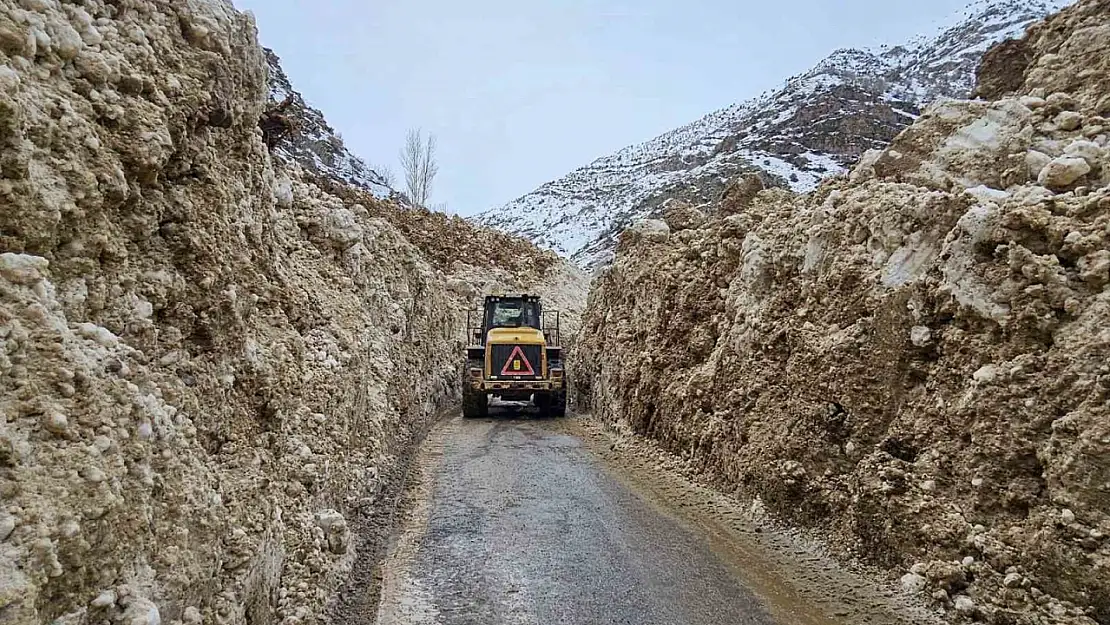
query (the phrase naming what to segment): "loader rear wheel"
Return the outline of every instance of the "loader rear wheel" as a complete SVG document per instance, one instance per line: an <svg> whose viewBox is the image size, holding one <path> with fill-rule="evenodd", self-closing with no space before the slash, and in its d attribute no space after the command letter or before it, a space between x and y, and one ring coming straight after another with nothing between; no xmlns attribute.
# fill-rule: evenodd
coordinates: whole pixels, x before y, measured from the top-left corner
<svg viewBox="0 0 1110 625"><path fill-rule="evenodd" d="M488 398L485 393L477 392L468 392L464 391L463 398L463 418L482 418L488 416Z"/></svg>

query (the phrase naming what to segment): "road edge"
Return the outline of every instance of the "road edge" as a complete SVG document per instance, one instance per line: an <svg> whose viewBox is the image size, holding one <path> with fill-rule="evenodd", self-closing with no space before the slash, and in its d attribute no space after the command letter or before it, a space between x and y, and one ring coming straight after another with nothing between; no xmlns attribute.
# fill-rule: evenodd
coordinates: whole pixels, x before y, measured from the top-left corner
<svg viewBox="0 0 1110 625"><path fill-rule="evenodd" d="M784 598L794 596L818 609L832 622L844 625L920 625L945 623L942 617L915 598L898 590L884 572L857 562L842 562L834 558L820 534L779 523L764 512L758 502L743 502L713 487L696 474L683 470L683 461L644 437L612 430L586 414L576 414L562 425L566 431L582 440L584 445L613 476L662 512L706 536L716 550L730 552L733 560L749 560L756 554L767 557L769 569L778 573L762 579L751 571L734 567L738 575L760 598L774 617L785 622L796 622L800 615L790 610ZM799 580L786 588L773 582L788 579ZM885 616L886 620L872 620L877 615Z"/></svg>
<svg viewBox="0 0 1110 625"><path fill-rule="evenodd" d="M383 503L351 520L351 532L354 537L355 556L346 577L324 611L324 621L336 625L372 625L378 622L378 614L388 561L404 528L408 527L414 507L420 503L417 479L426 482L425 470L427 463L423 457L427 450L429 440L440 427L459 414L460 405L453 403L440 409L430 418L412 428L405 440L398 448L398 461L391 466L389 472L381 476L381 485L374 501Z"/></svg>

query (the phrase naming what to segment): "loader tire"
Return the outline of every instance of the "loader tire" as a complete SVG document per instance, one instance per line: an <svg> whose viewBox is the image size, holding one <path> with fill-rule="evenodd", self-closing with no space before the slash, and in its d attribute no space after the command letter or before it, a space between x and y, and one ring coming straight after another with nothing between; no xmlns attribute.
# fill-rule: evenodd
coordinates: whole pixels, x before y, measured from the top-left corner
<svg viewBox="0 0 1110 625"><path fill-rule="evenodd" d="M565 416L566 404L566 395L565 391L557 391L546 393L536 393L534 397L534 402L540 413L543 417L552 418Z"/></svg>
<svg viewBox="0 0 1110 625"><path fill-rule="evenodd" d="M550 404L547 408L546 412L550 417L561 418L566 415L567 397L565 389L553 393L550 397Z"/></svg>
<svg viewBox="0 0 1110 625"><path fill-rule="evenodd" d="M488 416L488 398L485 393L477 392L464 392L462 412L464 418L482 418Z"/></svg>

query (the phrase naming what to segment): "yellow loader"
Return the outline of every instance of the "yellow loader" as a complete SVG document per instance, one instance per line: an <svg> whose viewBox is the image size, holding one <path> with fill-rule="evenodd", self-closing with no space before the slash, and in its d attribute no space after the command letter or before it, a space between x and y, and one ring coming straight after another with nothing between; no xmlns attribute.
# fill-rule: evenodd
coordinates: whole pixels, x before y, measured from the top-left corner
<svg viewBox="0 0 1110 625"><path fill-rule="evenodd" d="M488 416L489 400L494 397L508 401L530 401L546 416L563 417L566 410L566 379L559 333L559 311L544 312L539 296L522 294L518 295L487 295L482 310L468 312L467 327L469 343L463 373L463 416L469 418Z"/></svg>

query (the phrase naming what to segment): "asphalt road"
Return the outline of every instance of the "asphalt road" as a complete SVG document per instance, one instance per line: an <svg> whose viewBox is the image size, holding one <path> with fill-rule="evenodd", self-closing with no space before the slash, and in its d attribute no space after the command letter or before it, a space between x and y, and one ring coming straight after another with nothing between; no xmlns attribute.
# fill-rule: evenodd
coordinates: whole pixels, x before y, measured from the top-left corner
<svg viewBox="0 0 1110 625"><path fill-rule="evenodd" d="M704 539L620 483L580 441L551 422L504 417L470 421L456 418L446 425L424 470L424 490L405 535L387 567L378 614L379 623L496 624L621 624L730 625L775 623L754 593L747 589Z"/></svg>

